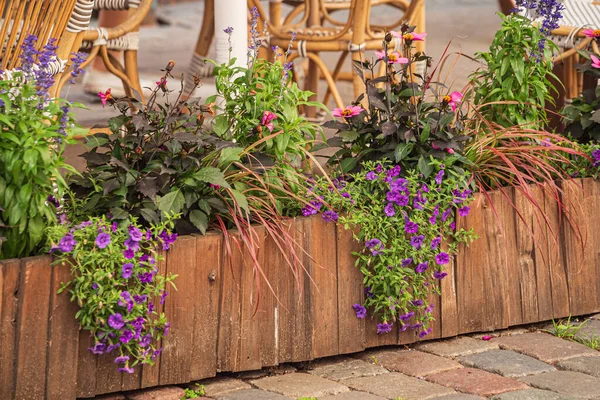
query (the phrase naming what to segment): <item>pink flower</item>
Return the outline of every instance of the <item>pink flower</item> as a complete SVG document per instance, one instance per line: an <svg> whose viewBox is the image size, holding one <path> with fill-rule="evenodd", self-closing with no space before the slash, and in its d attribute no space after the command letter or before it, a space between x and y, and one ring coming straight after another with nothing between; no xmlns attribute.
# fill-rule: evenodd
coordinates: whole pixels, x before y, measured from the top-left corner
<svg viewBox="0 0 600 400"><path fill-rule="evenodd" d="M590 56L592 60L592 64L591 64L593 68L600 68L600 58L599 58L592 54L590 54Z"/></svg>
<svg viewBox="0 0 600 400"><path fill-rule="evenodd" d="M581 32L584 34L584 35L589 37L596 38L600 37L600 29L595 29L597 30L591 29L586 29Z"/></svg>
<svg viewBox="0 0 600 400"><path fill-rule="evenodd" d="M277 117L273 112L267 111L263 111L263 116L260 124L268 128L270 132L272 132L274 128L273 120L277 119Z"/></svg>
<svg viewBox="0 0 600 400"><path fill-rule="evenodd" d="M447 153L452 154L456 153L455 152L452 148L448 148L447 150L446 148Z"/></svg>
<svg viewBox="0 0 600 400"><path fill-rule="evenodd" d="M402 58L398 52L393 52L388 54L387 53L388 64L406 64L409 62L408 58L403 57ZM376 51L375 53L378 59L383 60L386 56L385 51L381 50L383 51Z"/></svg>
<svg viewBox="0 0 600 400"><path fill-rule="evenodd" d="M111 102L113 99L113 97L111 93L111 88L109 88L105 91L107 92L99 92L98 95L100 97L102 104L103 108L105 106L107 102Z"/></svg>
<svg viewBox="0 0 600 400"><path fill-rule="evenodd" d="M412 42L413 41L424 41L424 39L427 35L427 33L419 33L413 32L404 34L393 31L390 32L396 37L404 39L406 41Z"/></svg>
<svg viewBox="0 0 600 400"><path fill-rule="evenodd" d="M332 111L332 115L336 117L350 118L351 117L358 115L362 112L364 111L362 107L358 106L348 106L343 109L339 108L337 108Z"/></svg>
<svg viewBox="0 0 600 400"><path fill-rule="evenodd" d="M482 340L487 341L491 340L494 337L490 335L484 335L486 336L482 336Z"/></svg>
<svg viewBox="0 0 600 400"><path fill-rule="evenodd" d="M447 104L451 106L453 113L457 108L457 104L461 103L462 101L463 95L459 92L455 91L450 94L443 97L443 101Z"/></svg>

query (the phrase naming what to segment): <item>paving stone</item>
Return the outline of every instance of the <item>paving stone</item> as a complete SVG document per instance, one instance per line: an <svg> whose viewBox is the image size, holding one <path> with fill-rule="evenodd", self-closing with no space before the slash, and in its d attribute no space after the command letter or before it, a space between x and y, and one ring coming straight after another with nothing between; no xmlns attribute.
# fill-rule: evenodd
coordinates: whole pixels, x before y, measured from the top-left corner
<svg viewBox="0 0 600 400"><path fill-rule="evenodd" d="M165 387L162 387L136 391L126 394L127 400L180 400L185 394L185 390L182 388L174 386L169 386Z"/></svg>
<svg viewBox="0 0 600 400"><path fill-rule="evenodd" d="M596 338L600 339L600 320L593 319L589 319L584 322L582 327L579 329L575 335L575 339L589 339Z"/></svg>
<svg viewBox="0 0 600 400"><path fill-rule="evenodd" d="M371 394L366 392L356 391L347 392L343 393L333 396L327 396L319 398L319 400L385 400L386 398Z"/></svg>
<svg viewBox="0 0 600 400"><path fill-rule="evenodd" d="M466 356L459 358L459 361L465 365L476 368L499 374L506 377L517 378L544 372L556 371L554 367L531 357L508 350L492 350L485 352Z"/></svg>
<svg viewBox="0 0 600 400"><path fill-rule="evenodd" d="M483 396L489 396L515 390L524 389L528 386L518 381L487 372L482 370L470 368L463 368L432 375L427 378L429 381L437 383L447 387L451 387L461 392Z"/></svg>
<svg viewBox="0 0 600 400"><path fill-rule="evenodd" d="M523 382L537 388L556 392L573 398L590 399L600 399L600 379L591 376L576 372L566 371L555 371L527 377L519 379Z"/></svg>
<svg viewBox="0 0 600 400"><path fill-rule="evenodd" d="M432 399L443 395L457 393L449 388L422 380L397 373L390 373L383 375L379 375L372 377L351 378L343 382L353 389L370 393L390 399L400 398L404 400L419 399Z"/></svg>
<svg viewBox="0 0 600 400"><path fill-rule="evenodd" d="M336 382L330 381L317 376L303 373L293 373L278 376L274 376L252 381L253 385L261 389L270 391L294 398L303 397L321 397L327 395L333 395L349 391L348 387Z"/></svg>
<svg viewBox="0 0 600 400"><path fill-rule="evenodd" d="M435 400L485 400L485 398L483 397L467 394L462 393L458 393L456 394L452 394L439 397L436 397Z"/></svg>
<svg viewBox="0 0 600 400"><path fill-rule="evenodd" d="M558 368L569 371L579 372L590 375L600 379L600 357L595 357L583 356L561 361L556 364Z"/></svg>
<svg viewBox="0 0 600 400"><path fill-rule="evenodd" d="M494 396L490 400L533 400L531 399L540 400L571 400L572 398L564 396L560 394L553 392L544 390L536 389L525 389L527 390L522 390L504 393L500 395Z"/></svg>
<svg viewBox="0 0 600 400"><path fill-rule="evenodd" d="M456 357L497 349L498 347L495 340L486 341L465 336L453 339L426 343L416 346L416 349L429 353L435 354L444 357Z"/></svg>
<svg viewBox="0 0 600 400"><path fill-rule="evenodd" d="M199 383L205 386L205 392L206 396L213 397L221 395L238 390L249 389L252 387L250 385L240 380L229 377L216 377L208 380L200 381Z"/></svg>
<svg viewBox="0 0 600 400"><path fill-rule="evenodd" d="M360 359L378 364L388 370L402 373L406 375L417 377L421 377L462 367L458 362L432 354L414 350L387 350L369 351L359 355Z"/></svg>
<svg viewBox="0 0 600 400"><path fill-rule="evenodd" d="M216 396L216 399L221 400L286 400L291 398L276 393L255 389L244 389L224 394L225 395Z"/></svg>
<svg viewBox="0 0 600 400"><path fill-rule="evenodd" d="M481 340L482 337L487 336L491 336L494 338L504 336L509 336L522 334L531 332L530 328L510 328L506 329L488 332L482 333L470 334L467 336L477 339Z"/></svg>
<svg viewBox="0 0 600 400"><path fill-rule="evenodd" d="M586 355L594 356L600 353L580 344L561 339L546 333L534 332L515 336L501 337L496 340L500 348L519 352L549 363L554 363L561 360Z"/></svg>
<svg viewBox="0 0 600 400"><path fill-rule="evenodd" d="M112 393L114 394L109 394L105 395L97 396L92 399L96 400L126 400L126 398L124 394L120 393Z"/></svg>
<svg viewBox="0 0 600 400"><path fill-rule="evenodd" d="M598 314L593 315L590 317L591 319L600 320L600 313Z"/></svg>
<svg viewBox="0 0 600 400"><path fill-rule="evenodd" d="M367 376L373 376L381 374L388 373L388 371L382 367L357 359L345 357L336 357L336 358L318 361L312 364L312 370L308 371L311 374L335 381L339 381L351 378Z"/></svg>

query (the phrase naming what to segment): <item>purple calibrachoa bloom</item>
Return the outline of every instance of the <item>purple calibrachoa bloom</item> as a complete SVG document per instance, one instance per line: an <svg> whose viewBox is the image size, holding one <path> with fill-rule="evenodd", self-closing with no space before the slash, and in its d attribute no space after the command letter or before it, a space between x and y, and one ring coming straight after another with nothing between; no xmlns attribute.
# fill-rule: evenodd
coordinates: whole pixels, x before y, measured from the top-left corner
<svg viewBox="0 0 600 400"><path fill-rule="evenodd" d="M373 181L377 179L378 177L378 176L374 171L370 171L366 174L365 179L369 181Z"/></svg>
<svg viewBox="0 0 600 400"><path fill-rule="evenodd" d="M138 304L141 304L147 301L148 296L144 294L145 295L134 295L133 298L134 302Z"/></svg>
<svg viewBox="0 0 600 400"><path fill-rule="evenodd" d="M162 306L165 302L167 295L168 297L168 292L166 291L161 291L160 303Z"/></svg>
<svg viewBox="0 0 600 400"><path fill-rule="evenodd" d="M418 224L411 221L407 221L405 224L405 229L406 233L413 234L418 233L419 227L419 225Z"/></svg>
<svg viewBox="0 0 600 400"><path fill-rule="evenodd" d="M394 323L390 323L385 322L377 324L377 333L379 334L383 334L391 332L393 324Z"/></svg>
<svg viewBox="0 0 600 400"><path fill-rule="evenodd" d="M406 267L412 264L413 263L413 259L409 257L410 258L403 259L401 263L402 267Z"/></svg>
<svg viewBox="0 0 600 400"><path fill-rule="evenodd" d="M421 273L425 272L428 268L428 261L425 261L425 262L418 264L415 270L417 273Z"/></svg>
<svg viewBox="0 0 600 400"><path fill-rule="evenodd" d="M106 344L98 342L96 343L95 343L93 347L88 348L89 351L96 355L100 355L105 353L106 345Z"/></svg>
<svg viewBox="0 0 600 400"><path fill-rule="evenodd" d="M441 185L442 183L443 178L445 174L445 172L442 168L442 170L438 171L434 179L437 185Z"/></svg>
<svg viewBox="0 0 600 400"><path fill-rule="evenodd" d="M391 217L395 216L396 212L395 213L394 203L389 203L385 206L384 211L386 215L386 216Z"/></svg>
<svg viewBox="0 0 600 400"><path fill-rule="evenodd" d="M432 238L431 245L431 249L435 249L441 244L442 238L443 237L439 236L433 239Z"/></svg>
<svg viewBox="0 0 600 400"><path fill-rule="evenodd" d="M436 254L436 263L440 265L444 265L449 263L450 259L449 255L448 254L444 252L440 252L437 256Z"/></svg>
<svg viewBox="0 0 600 400"><path fill-rule="evenodd" d="M134 373L134 369L133 368L128 366L128 365L123 366L125 367L118 368L118 372L123 372L131 374Z"/></svg>
<svg viewBox="0 0 600 400"><path fill-rule="evenodd" d="M123 251L123 254L126 259L131 259L135 258L135 253L133 249L129 248L127 248L127 249Z"/></svg>
<svg viewBox="0 0 600 400"><path fill-rule="evenodd" d="M143 336L141 340L137 343L141 347L146 347L150 344L152 337L150 334L146 334L148 335Z"/></svg>
<svg viewBox="0 0 600 400"><path fill-rule="evenodd" d="M116 313L109 316L108 321L108 325L112 328L118 330L122 329L126 323L123 321L123 317L120 313Z"/></svg>
<svg viewBox="0 0 600 400"><path fill-rule="evenodd" d="M133 271L134 265L131 263L125 263L122 267L122 276L124 279L128 279L131 278Z"/></svg>
<svg viewBox="0 0 600 400"><path fill-rule="evenodd" d="M374 293L372 291L371 287L366 286L364 290L365 295L369 298L373 298L374 297Z"/></svg>
<svg viewBox="0 0 600 400"><path fill-rule="evenodd" d="M61 238L61 239L58 246L59 250L64 253L68 253L71 252L77 243L77 242L74 238L74 236L70 233Z"/></svg>
<svg viewBox="0 0 600 400"><path fill-rule="evenodd" d="M119 356L115 358L114 361L115 364L125 364L130 359L129 356Z"/></svg>
<svg viewBox="0 0 600 400"><path fill-rule="evenodd" d="M140 245L138 241L135 241L131 238L129 238L125 240L124 244L127 248L132 250L135 252L136 252L140 249Z"/></svg>
<svg viewBox="0 0 600 400"><path fill-rule="evenodd" d="M123 331L119 339L122 343L127 344L133 337L133 332L132 334L131 330L126 330L124 331Z"/></svg>
<svg viewBox="0 0 600 400"><path fill-rule="evenodd" d="M138 242L142 240L143 236L143 234L140 229L132 225L131 224L128 228L129 236L131 240Z"/></svg>
<svg viewBox="0 0 600 400"><path fill-rule="evenodd" d="M373 256L376 256L382 253L379 251L383 249L383 247L382 242L378 239L375 238L370 240L365 243L366 248L370 250Z"/></svg>
<svg viewBox="0 0 600 400"><path fill-rule="evenodd" d="M170 326L170 322L167 322L165 325L163 333L164 336L167 336L171 325Z"/></svg>
<svg viewBox="0 0 600 400"><path fill-rule="evenodd" d="M354 304L353 307L354 310L357 318L362 319L366 317L367 311L365 307L359 304Z"/></svg>
<svg viewBox="0 0 600 400"><path fill-rule="evenodd" d="M334 222L338 221L339 216L338 215L335 211L331 210L327 210L329 211L325 211L322 215L323 220L324 220L327 222Z"/></svg>
<svg viewBox="0 0 600 400"><path fill-rule="evenodd" d="M411 237L410 242L411 246L417 249L421 249L420 248L424 242L425 236L421 235L419 235Z"/></svg>
<svg viewBox="0 0 600 400"><path fill-rule="evenodd" d="M449 208L443 212L441 217L443 222L445 222L450 215L450 214L452 210L453 209Z"/></svg>
<svg viewBox="0 0 600 400"><path fill-rule="evenodd" d="M421 306L425 305L424 304L423 300L417 299L419 300L414 300L410 301L410 304L416 307Z"/></svg>
<svg viewBox="0 0 600 400"><path fill-rule="evenodd" d="M405 322L407 321L415 315L415 313L411 311L411 312L406 313L408 314L401 315L398 317L399 319Z"/></svg>
<svg viewBox="0 0 600 400"><path fill-rule="evenodd" d="M434 307L434 304L432 303L431 302L425 310L425 312L429 314L433 311Z"/></svg>
<svg viewBox="0 0 600 400"><path fill-rule="evenodd" d="M440 271L435 271L433 275L434 278L440 280L444 278L448 275L446 272Z"/></svg>
<svg viewBox="0 0 600 400"><path fill-rule="evenodd" d="M138 278L141 283L146 284L151 283L153 279L154 273L150 272L144 272L137 275Z"/></svg>
<svg viewBox="0 0 600 400"><path fill-rule="evenodd" d="M462 217L467 217L470 211L470 207L468 206L464 206L458 209L458 214Z"/></svg>

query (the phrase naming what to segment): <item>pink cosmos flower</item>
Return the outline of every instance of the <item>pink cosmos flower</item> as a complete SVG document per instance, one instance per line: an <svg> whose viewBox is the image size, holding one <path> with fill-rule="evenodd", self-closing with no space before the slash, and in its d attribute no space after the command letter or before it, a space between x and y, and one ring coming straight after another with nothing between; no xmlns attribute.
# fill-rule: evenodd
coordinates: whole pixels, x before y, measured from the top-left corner
<svg viewBox="0 0 600 400"><path fill-rule="evenodd" d="M599 68L600 70L600 58L592 54L590 54L590 56L592 60L592 64L591 64L593 68Z"/></svg>
<svg viewBox="0 0 600 400"><path fill-rule="evenodd" d="M387 55L388 60L388 64L406 64L409 62L408 58L403 57L402 58L398 52L392 52ZM375 53L378 59L384 59L386 56L385 51L381 50L383 51L376 51Z"/></svg>
<svg viewBox="0 0 600 400"><path fill-rule="evenodd" d="M113 97L111 93L111 88L109 88L105 91L107 92L99 92L98 95L100 97L102 104L103 108L105 106L107 102L109 102L113 100Z"/></svg>
<svg viewBox="0 0 600 400"><path fill-rule="evenodd" d="M277 117L273 112L267 111L263 111L263 116L260 124L268 128L270 132L272 132L274 128L273 120L277 119Z"/></svg>
<svg viewBox="0 0 600 400"><path fill-rule="evenodd" d="M339 108L335 108L332 112L332 116L338 117L349 118L358 115L363 111L364 111L362 107L358 106L348 106L343 109Z"/></svg>
<svg viewBox="0 0 600 400"><path fill-rule="evenodd" d="M452 107L452 112L456 111L457 107L457 103L458 104L462 102L463 95L459 92L455 91L448 95L447 95L443 97L443 101Z"/></svg>
<svg viewBox="0 0 600 400"><path fill-rule="evenodd" d="M402 33L391 31L392 34L397 37L405 40L406 41L424 41L424 39L427 35L428 34L424 32L422 33L418 33L414 32L402 34Z"/></svg>
<svg viewBox="0 0 600 400"><path fill-rule="evenodd" d="M597 30L591 29L586 29L581 32L584 34L584 35L589 37L596 38L600 37L600 29L595 29Z"/></svg>

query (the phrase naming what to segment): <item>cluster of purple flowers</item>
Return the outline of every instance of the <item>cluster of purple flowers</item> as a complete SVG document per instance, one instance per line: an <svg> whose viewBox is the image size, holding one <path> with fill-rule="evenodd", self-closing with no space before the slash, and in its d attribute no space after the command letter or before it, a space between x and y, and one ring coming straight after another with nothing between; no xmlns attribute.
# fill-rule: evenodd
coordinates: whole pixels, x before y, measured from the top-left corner
<svg viewBox="0 0 600 400"><path fill-rule="evenodd" d="M600 149L596 149L591 152L591 156L593 160L593 166L596 167L600 167Z"/></svg>
<svg viewBox="0 0 600 400"><path fill-rule="evenodd" d="M525 14L530 18L535 19L541 19L540 30L544 36L538 43L538 51L533 52L537 59L541 59L545 45L547 36L550 36L551 32L559 27L559 21L562 17L562 12L564 9L564 5L559 0L516 0L516 7L515 11Z"/></svg>

